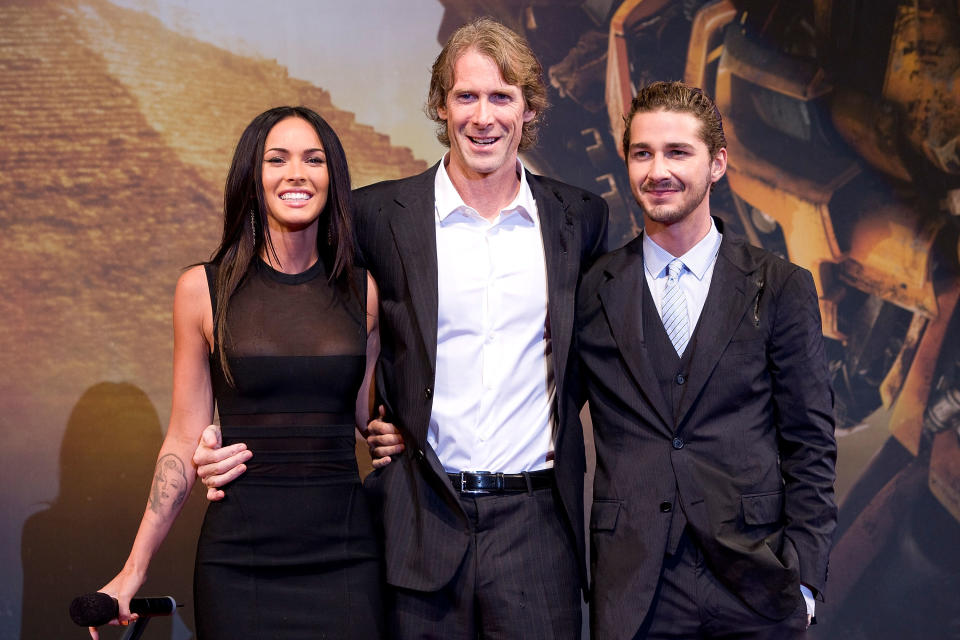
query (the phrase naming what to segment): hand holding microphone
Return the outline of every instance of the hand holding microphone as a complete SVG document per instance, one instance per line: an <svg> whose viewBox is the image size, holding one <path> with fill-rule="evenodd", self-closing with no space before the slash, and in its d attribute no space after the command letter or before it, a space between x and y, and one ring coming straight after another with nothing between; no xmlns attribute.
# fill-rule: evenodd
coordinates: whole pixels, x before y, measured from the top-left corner
<svg viewBox="0 0 960 640"><path fill-rule="evenodd" d="M70 605L70 616L76 624L88 627L92 640L99 640L98 626L111 623L125 625L133 621L123 640L138 640L143 634L150 619L155 616L172 614L178 605L172 597L133 598L129 600L129 613L121 614L120 603L110 593L118 592L111 588L115 581L113 581L103 589L110 592L96 592L76 597Z"/></svg>
<svg viewBox="0 0 960 640"><path fill-rule="evenodd" d="M105 624L126 626L137 621L139 615L131 609L131 603L146 581L146 570L140 566L128 561L121 571L95 593L86 594L75 599L71 606L71 618L78 624L83 624L89 628L89 633L92 640L99 640L98 626ZM78 618L73 616L74 606L78 607L84 618L84 622L78 622ZM87 618L95 616L99 619L90 624L86 624ZM111 617L103 618L109 612ZM103 599L105 595L110 601Z"/></svg>
<svg viewBox="0 0 960 640"><path fill-rule="evenodd" d="M74 623L81 626L94 627L109 623L112 620L119 617L119 605L117 600L108 594L100 592L95 592L75 597L70 606L70 616ZM158 597L132 598L130 602L130 613L143 617L171 615L178 605L173 597L168 596Z"/></svg>

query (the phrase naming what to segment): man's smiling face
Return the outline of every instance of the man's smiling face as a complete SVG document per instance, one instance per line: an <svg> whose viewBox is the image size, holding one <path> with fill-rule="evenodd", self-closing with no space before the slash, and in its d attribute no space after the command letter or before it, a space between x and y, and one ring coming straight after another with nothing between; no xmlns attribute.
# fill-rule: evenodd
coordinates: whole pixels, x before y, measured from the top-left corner
<svg viewBox="0 0 960 640"><path fill-rule="evenodd" d="M527 107L520 87L507 84L494 60L473 49L468 49L457 60L454 66L453 86L447 93L444 107L438 109L438 115L446 121L450 144L449 173L469 179L478 179L494 174L515 172L517 155L523 124L533 119L536 113Z"/></svg>
<svg viewBox="0 0 960 640"><path fill-rule="evenodd" d="M683 221L690 217L706 219L709 215L709 186L722 177L726 166L726 152L722 148L716 157L712 158L700 132L701 122L691 113L658 110L636 113L630 122L630 144L628 150L627 165L632 193L645 212L645 223L667 226Z"/></svg>

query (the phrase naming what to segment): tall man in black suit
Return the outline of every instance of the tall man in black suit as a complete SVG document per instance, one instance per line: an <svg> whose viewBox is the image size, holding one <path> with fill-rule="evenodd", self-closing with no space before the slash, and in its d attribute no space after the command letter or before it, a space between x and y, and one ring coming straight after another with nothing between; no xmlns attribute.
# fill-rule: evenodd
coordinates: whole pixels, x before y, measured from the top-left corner
<svg viewBox="0 0 960 640"><path fill-rule="evenodd" d="M372 185L355 192L355 221L359 257L377 284L380 351L376 367L376 406L383 406L383 418L398 427L403 445L374 420L371 441L394 459L368 476L366 486L382 508L390 630L396 638L578 638L580 634L580 591L585 582L582 498L585 457L580 421L566 390L575 386L567 366L573 334L575 293L582 271L604 251L608 208L600 196L525 171L516 154L532 145L547 102L541 66L523 38L498 23L483 18L455 31L434 63L427 111L438 124L438 138L450 149L441 162L419 176ZM201 446L195 458L208 487L234 477L227 467L243 459Z"/></svg>
<svg viewBox="0 0 960 640"><path fill-rule="evenodd" d="M379 286L381 346L375 385L389 420L401 430L407 452L368 477L367 486L382 502L388 584L392 587L394 623L401 637L474 638L578 638L584 452L579 417L560 401L569 383L567 361L572 339L574 295L583 268L603 251L607 208L601 197L524 171L516 153L533 143L536 125L547 103L541 68L525 40L496 22L481 19L454 32L435 62L427 108L438 124L438 138L451 149L442 161L422 175L360 189L356 199L357 236L363 260Z"/></svg>
<svg viewBox="0 0 960 640"><path fill-rule="evenodd" d="M633 192L644 211L644 233L623 248L601 258L584 277L578 294L576 339L594 427L597 463L590 528L594 585L591 618L595 640L630 638L790 638L804 635L816 595L822 592L836 513L833 494L835 456L833 401L825 360L816 290L808 272L723 231L722 222L710 217L709 192L727 169L721 118L712 101L699 90L677 83L656 83L639 91L628 116L623 146Z"/></svg>

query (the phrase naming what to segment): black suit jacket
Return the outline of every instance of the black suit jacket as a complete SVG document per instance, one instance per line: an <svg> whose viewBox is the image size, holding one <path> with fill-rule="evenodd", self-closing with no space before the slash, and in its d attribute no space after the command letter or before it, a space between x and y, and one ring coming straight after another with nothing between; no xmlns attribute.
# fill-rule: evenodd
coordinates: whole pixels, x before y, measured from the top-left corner
<svg viewBox="0 0 960 640"><path fill-rule="evenodd" d="M597 463L591 519L593 588L592 620L595 638L632 638L648 612L664 558L672 514L665 503L683 507L691 534L712 571L753 609L770 619L781 619L799 607L801 581L822 592L836 514L833 493L835 457L833 398L826 366L816 291L809 272L725 233L718 255L679 409L675 414L660 388L655 369L664 365L650 359L644 340L643 312L645 280L641 237L600 259L584 278L578 297L577 339L595 434Z"/></svg>
<svg viewBox="0 0 960 640"><path fill-rule="evenodd" d="M355 192L355 222L359 257L379 286L381 351L376 370L377 402L386 406L387 418L397 426L405 439L406 451L386 467L369 475L365 484L381 509L385 543L386 575L389 585L425 591L438 590L450 580L467 551L469 531L465 514L436 454L427 442L436 364L438 309L438 285L434 187L436 165L424 173L406 179L375 184ZM548 286L548 313L558 399L569 386L566 363L571 349L576 288L583 270L604 251L608 208L601 197L559 182L527 173L527 180L537 204L542 231ZM567 411L568 402L558 401L555 471L560 497L583 565L583 480L586 459L578 413Z"/></svg>

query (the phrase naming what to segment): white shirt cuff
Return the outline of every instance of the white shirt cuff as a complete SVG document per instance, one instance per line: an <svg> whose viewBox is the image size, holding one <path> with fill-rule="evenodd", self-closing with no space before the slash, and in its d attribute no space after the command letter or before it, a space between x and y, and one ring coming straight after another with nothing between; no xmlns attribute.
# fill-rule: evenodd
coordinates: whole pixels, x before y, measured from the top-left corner
<svg viewBox="0 0 960 640"><path fill-rule="evenodd" d="M803 585L800 585L801 592L805 602L806 606L807 614L812 617L815 613L815 600L813 594L809 588Z"/></svg>

